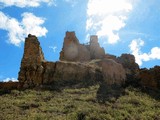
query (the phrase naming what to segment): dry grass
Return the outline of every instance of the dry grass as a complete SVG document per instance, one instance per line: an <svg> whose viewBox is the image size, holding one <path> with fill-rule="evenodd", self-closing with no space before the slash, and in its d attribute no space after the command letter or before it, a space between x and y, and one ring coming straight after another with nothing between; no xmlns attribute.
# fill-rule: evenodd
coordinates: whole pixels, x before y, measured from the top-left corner
<svg viewBox="0 0 160 120"><path fill-rule="evenodd" d="M160 120L160 101L154 99L148 95L139 91L139 90L132 88L127 88L125 91L125 95L120 97L117 99L114 98L104 103L99 103L96 99L96 93L98 89L98 85L92 86L87 88L71 89L65 89L60 92L52 91L44 90L46 91L34 90L26 90L24 91L12 90L10 94L5 94L0 96L0 119L3 120Z"/></svg>

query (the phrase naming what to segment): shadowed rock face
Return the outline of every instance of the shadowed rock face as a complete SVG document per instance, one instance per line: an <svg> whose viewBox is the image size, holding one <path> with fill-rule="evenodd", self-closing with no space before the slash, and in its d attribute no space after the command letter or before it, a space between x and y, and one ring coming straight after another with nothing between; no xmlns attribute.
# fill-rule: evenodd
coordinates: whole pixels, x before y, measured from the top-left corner
<svg viewBox="0 0 160 120"><path fill-rule="evenodd" d="M125 69L126 75L126 85L132 85L130 84L135 85L137 86L138 82L137 79L137 75L139 71L139 67L137 63L136 64L134 55L128 54L123 54L115 60L117 61L117 62L121 64L122 64L123 68Z"/></svg>
<svg viewBox="0 0 160 120"><path fill-rule="evenodd" d="M155 66L155 67L148 70L149 69L141 69L138 75L139 81L140 79L140 84L147 87L155 89L160 89L160 66Z"/></svg>
<svg viewBox="0 0 160 120"><path fill-rule="evenodd" d="M0 82L0 88L2 89L9 90L14 89L18 89L20 85L19 86L19 82L12 82L8 81L10 82Z"/></svg>
<svg viewBox="0 0 160 120"><path fill-rule="evenodd" d="M117 58L117 62L121 64L122 64L125 69L127 74L135 74L139 71L139 67L137 63L136 64L134 55L128 54L122 54L121 56Z"/></svg>

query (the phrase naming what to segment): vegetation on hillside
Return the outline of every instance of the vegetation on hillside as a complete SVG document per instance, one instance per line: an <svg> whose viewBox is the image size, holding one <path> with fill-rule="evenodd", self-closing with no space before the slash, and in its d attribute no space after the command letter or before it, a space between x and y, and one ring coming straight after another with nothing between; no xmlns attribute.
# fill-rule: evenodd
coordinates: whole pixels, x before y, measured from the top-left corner
<svg viewBox="0 0 160 120"><path fill-rule="evenodd" d="M99 85L94 85L96 86L91 86L87 88L66 88L60 91L38 90L29 89L23 91L13 90L8 94L4 94L0 96L0 119L3 120L160 120L160 100L152 98L151 96L147 94L142 92L138 89L133 88L129 87L125 89L125 94L117 99L113 98L111 100L104 103L99 103L96 98L96 94L99 87Z"/></svg>

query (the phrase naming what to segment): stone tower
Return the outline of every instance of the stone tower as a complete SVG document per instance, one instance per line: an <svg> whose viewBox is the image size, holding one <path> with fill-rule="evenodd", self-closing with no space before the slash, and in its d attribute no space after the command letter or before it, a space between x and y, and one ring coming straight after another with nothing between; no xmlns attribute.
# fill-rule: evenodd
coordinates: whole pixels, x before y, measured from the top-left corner
<svg viewBox="0 0 160 120"><path fill-rule="evenodd" d="M40 44L36 36L29 34L28 37L27 39L26 37L24 49L24 54L22 60L22 64L25 63L25 65L28 64L38 64L42 62L43 60L44 62L44 55L40 46Z"/></svg>
<svg viewBox="0 0 160 120"><path fill-rule="evenodd" d="M96 35L91 35L90 38L90 45L93 44L97 44L98 42L98 36Z"/></svg>
<svg viewBox="0 0 160 120"><path fill-rule="evenodd" d="M96 35L91 35L90 40L90 51L91 59L100 59L104 58L105 54L104 48L101 48L98 42L98 36Z"/></svg>
<svg viewBox="0 0 160 120"><path fill-rule="evenodd" d="M89 45L80 44L78 39L77 38L75 34L75 32L68 32L67 30L64 40L62 51L60 53L60 60L65 61L78 61L82 62L89 61L95 59L100 59L104 58L105 54L105 52L103 48L101 48L98 42L98 37L96 35L92 35L90 38L90 42Z"/></svg>
<svg viewBox="0 0 160 120"><path fill-rule="evenodd" d="M66 35L66 37L65 35L62 51L60 53L60 60L64 60L73 61L76 59L77 59L78 55L78 48L79 42L75 35L75 32L68 32L67 30Z"/></svg>
<svg viewBox="0 0 160 120"><path fill-rule="evenodd" d="M29 33L28 38L25 39L24 53L21 63L21 65L18 79L20 83L21 83L27 88L28 86L32 87L33 85L37 85L42 83L42 75L44 68L43 70L42 62L46 61L44 60L44 56L42 50L40 46L40 44L36 36L30 34Z"/></svg>

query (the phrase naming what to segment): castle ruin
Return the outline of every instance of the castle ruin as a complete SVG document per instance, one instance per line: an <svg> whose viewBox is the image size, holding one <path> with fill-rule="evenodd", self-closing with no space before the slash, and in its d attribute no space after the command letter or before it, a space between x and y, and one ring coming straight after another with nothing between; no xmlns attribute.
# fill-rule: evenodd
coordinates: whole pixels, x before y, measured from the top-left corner
<svg viewBox="0 0 160 120"><path fill-rule="evenodd" d="M100 59L104 58L105 54L104 48L101 48L98 42L98 37L96 35L92 35L90 38L90 41L88 45L80 44L78 39L77 38L75 34L75 32L68 32L67 30L64 40L62 51L60 53L60 60L73 61L81 61L81 62L85 61L89 61L95 59Z"/></svg>

